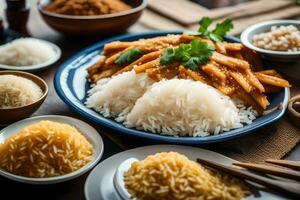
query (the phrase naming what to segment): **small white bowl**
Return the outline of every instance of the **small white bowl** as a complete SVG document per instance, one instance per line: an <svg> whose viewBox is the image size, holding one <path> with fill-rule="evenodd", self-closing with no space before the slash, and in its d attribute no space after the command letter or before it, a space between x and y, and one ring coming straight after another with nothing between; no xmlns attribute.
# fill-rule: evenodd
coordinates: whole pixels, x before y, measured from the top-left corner
<svg viewBox="0 0 300 200"><path fill-rule="evenodd" d="M43 40L35 38L32 39L38 40L42 42L51 47L54 52L54 56L48 60L42 63L34 65L24 66L15 66L0 64L0 69L9 70L16 70L21 71L34 72L43 70L49 67L60 59L62 52L61 54L61 49L55 44L48 41Z"/></svg>
<svg viewBox="0 0 300 200"><path fill-rule="evenodd" d="M131 167L132 163L133 163L140 160L137 159L135 158L129 158L122 162L117 169L114 176L113 182L115 189L117 192L117 193L122 200L134 200L136 199L132 199L131 196L127 190L126 191L124 180L124 173L128 171Z"/></svg>
<svg viewBox="0 0 300 200"><path fill-rule="evenodd" d="M285 25L283 26L293 25L300 29L300 21L298 20L274 20L272 21L268 21L260 23L258 23L247 28L247 29L242 32L241 37L241 42L247 47L259 53L264 57L267 59L274 61L287 62L295 62L300 60L300 51L295 52L279 51L274 51L260 48L254 45L253 44L253 39L254 35L259 34L265 32L269 32L272 26L278 26Z"/></svg>
<svg viewBox="0 0 300 200"><path fill-rule="evenodd" d="M4 170L0 168L0 175L1 175L12 180L24 183L33 184L51 184L63 182L73 179L85 173L94 167L98 163L102 156L104 147L102 139L99 133L92 127L86 123L80 120L73 118L65 116L53 115L44 115L46 116L41 116L29 118L15 123L7 127L0 131L0 143L3 143L6 139L20 131L23 128L31 124L36 123L42 120L49 120L57 122L64 123L71 125L77 128L87 139L92 145L94 150L93 155L93 160L81 168L76 171L64 175L52 177L44 178L34 178L21 176L13 174Z"/></svg>

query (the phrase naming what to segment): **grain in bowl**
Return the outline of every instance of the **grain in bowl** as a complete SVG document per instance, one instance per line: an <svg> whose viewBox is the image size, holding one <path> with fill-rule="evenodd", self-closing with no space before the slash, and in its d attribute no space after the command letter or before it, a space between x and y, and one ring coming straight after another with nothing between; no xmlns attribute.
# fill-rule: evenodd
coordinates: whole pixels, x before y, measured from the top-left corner
<svg viewBox="0 0 300 200"><path fill-rule="evenodd" d="M84 16L88 16L99 15L110 14L125 11L131 9L131 6L128 5L124 2L120 0L55 0L45 7L45 10L51 12L59 14L69 15Z"/></svg>
<svg viewBox="0 0 300 200"><path fill-rule="evenodd" d="M45 41L33 38L20 38L1 46L0 47L0 65L13 66L20 67L20 69L27 66L32 66L37 65L48 62L56 57L56 53L52 46L50 45L46 42Z"/></svg>
<svg viewBox="0 0 300 200"><path fill-rule="evenodd" d="M124 173L124 179L125 187L132 197L138 200L148 200L152 199L161 200L192 200L196 199L211 200L217 199L230 200L242 199L249 194L249 190L243 181L219 172L208 169L195 162L190 160L185 156L176 152L164 152L149 156L143 160L132 163L131 167L128 171Z"/></svg>
<svg viewBox="0 0 300 200"><path fill-rule="evenodd" d="M295 52L300 51L300 31L296 26L292 25L287 25L289 26L272 26L269 32L266 32L254 35L253 40L253 44L258 47L264 49L276 51L282 51Z"/></svg>
<svg viewBox="0 0 300 200"><path fill-rule="evenodd" d="M24 128L6 140L0 146L0 168L13 174L28 177L41 178L59 176L73 172L81 168L87 164L92 160L93 148L89 141L74 127L69 125L52 121L40 121L40 122L32 124Z"/></svg>
<svg viewBox="0 0 300 200"><path fill-rule="evenodd" d="M33 81L23 77L14 75L6 74L2 74L4 75L0 75L0 109L7 109L21 107L35 102L42 97L43 93L42 89L34 82Z"/></svg>

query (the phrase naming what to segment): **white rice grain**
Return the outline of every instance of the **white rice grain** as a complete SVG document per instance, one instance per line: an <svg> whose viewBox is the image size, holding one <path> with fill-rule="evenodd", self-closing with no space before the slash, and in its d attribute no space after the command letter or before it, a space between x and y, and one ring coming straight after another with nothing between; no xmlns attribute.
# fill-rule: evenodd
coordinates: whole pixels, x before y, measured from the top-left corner
<svg viewBox="0 0 300 200"><path fill-rule="evenodd" d="M105 117L112 117L119 122L123 122L126 127L149 131L153 133L175 136L207 136L212 134L216 135L229 130L243 127L243 124L250 124L255 118L257 113L251 108L246 108L241 102L237 102L222 94L211 86L191 80L178 79L164 80L156 83L144 73L137 74L133 71L120 74L114 77L100 80L89 92L89 97L86 103L88 107L93 109L100 113Z"/></svg>
<svg viewBox="0 0 300 200"><path fill-rule="evenodd" d="M232 129L239 128L243 126L242 122L247 122L251 121L249 116L253 116L249 110L246 112L240 112L233 101L228 97L222 94L212 87L202 83L190 80L176 79L164 80L154 84L152 86L142 97L138 99L125 121L127 127L150 131L154 133L161 133L166 135L181 136L206 136L210 134L217 134Z"/></svg>
<svg viewBox="0 0 300 200"><path fill-rule="evenodd" d="M97 111L101 113L105 117L116 117L118 121L123 121L126 115L128 114L138 98L142 96L147 89L154 81L145 74L137 74L133 71L129 71L131 72L126 72L113 77L110 79L103 79L97 82L96 86L89 91L90 96L87 100L86 105L91 108L93 108Z"/></svg>

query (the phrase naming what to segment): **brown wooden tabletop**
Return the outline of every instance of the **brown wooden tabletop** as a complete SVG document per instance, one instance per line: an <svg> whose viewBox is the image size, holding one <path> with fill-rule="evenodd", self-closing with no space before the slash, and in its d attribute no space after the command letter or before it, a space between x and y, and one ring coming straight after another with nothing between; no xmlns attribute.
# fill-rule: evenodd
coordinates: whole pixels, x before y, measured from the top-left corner
<svg viewBox="0 0 300 200"><path fill-rule="evenodd" d="M99 41L104 38L91 38L87 39L81 38L68 38L61 35L51 29L43 22L34 5L32 5L31 13L28 28L31 36L50 41L61 47L62 51L62 57L57 63L47 70L37 73L36 74L43 78L47 83L49 87L49 93L47 99L37 112L33 114L36 116L41 115L63 115L75 117L86 121L95 127L96 129L101 130L102 135L105 144L104 159L122 150L122 149L111 140L111 134L119 135L109 130L109 134L105 134L105 128L95 124L85 119L79 115L71 111L65 103L61 100L60 100L53 87L53 78L56 71L62 62L73 54L97 41ZM87 174L74 180L64 183L52 185L42 186L27 185L18 183L2 178L0 180L1 195L0 199L5 196L9 199L34 199L54 199L63 200L68 199L75 200L84 199L84 184ZM298 145L287 155L286 159L296 160L300 160L300 145ZM138 23L128 31L133 32L150 30ZM133 140L136 142L140 142L137 140ZM140 144L136 144L137 147Z"/></svg>

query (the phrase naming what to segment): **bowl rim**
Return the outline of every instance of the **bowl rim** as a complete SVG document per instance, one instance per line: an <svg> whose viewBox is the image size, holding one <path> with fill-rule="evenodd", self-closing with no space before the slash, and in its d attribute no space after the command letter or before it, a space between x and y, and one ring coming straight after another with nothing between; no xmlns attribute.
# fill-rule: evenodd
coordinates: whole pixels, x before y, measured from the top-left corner
<svg viewBox="0 0 300 200"><path fill-rule="evenodd" d="M25 75L33 77L39 81L43 86L44 84L45 90L44 89L43 94L40 98L33 102L29 104L22 106L10 108L0 108L0 112L3 111L11 111L19 109L24 109L25 107L29 107L45 99L48 94L49 90L47 83L41 78L36 75L35 75L31 73L20 71L10 70L6 70L4 71L0 71L0 75L13 75L20 76L24 78L28 79L27 77L23 76ZM29 79L30 80L32 81L39 86L35 80Z"/></svg>
<svg viewBox="0 0 300 200"><path fill-rule="evenodd" d="M273 55L282 56L295 56L299 55L300 57L300 51L293 52L281 51L277 51L269 50L257 47L252 42L248 40L248 35L257 29L261 27L270 27L274 25L299 25L300 27L300 21L298 20L269 20L271 21L266 21L255 24L249 27L243 31L240 38L241 38L241 42L247 47L260 53Z"/></svg>
<svg viewBox="0 0 300 200"><path fill-rule="evenodd" d="M55 63L60 59L62 55L62 51L60 47L57 45L49 41L31 37L25 37L22 39L27 39L40 41L40 42L44 43L53 49L55 55L51 58L41 63L32 65L20 66L8 65L4 64L0 64L0 69L8 70L25 71L36 71L44 69L50 66ZM11 42L13 42L12 40ZM4 45L6 45L5 43Z"/></svg>
<svg viewBox="0 0 300 200"><path fill-rule="evenodd" d="M37 5L37 7L40 13L53 17L65 19L76 20L80 20L103 19L107 19L120 17L136 13L142 11L147 6L148 0L140 0L141 2L141 4L139 6L132 8L131 9L115 13L109 14L100 15L84 16L70 15L60 14L52 12L46 11L41 4L41 1L43 0L38 0Z"/></svg>
<svg viewBox="0 0 300 200"><path fill-rule="evenodd" d="M93 126L86 122L77 118L61 115L42 115L40 116L36 116L27 118L13 123L1 130L0 133L4 132L8 129L14 126L24 122L28 122L38 120L46 120L50 118L61 119L59 120L66 121L61 123L66 123L78 129L73 123L77 122L78 124L80 123L92 130L95 133L97 133L97 139L100 145L100 150L97 154L93 153L93 159L85 165L78 169L72 172L65 174L57 176L40 178L21 176L22 175L17 175L0 168L0 175L14 181L23 183L28 184L42 185L59 183L71 180L80 176L86 173L99 163L103 155L104 149L104 144L103 139L99 132ZM90 132L88 133L84 131L80 131L83 136L88 139L85 135L89 135L94 134ZM97 149L96 145L97 144L93 145L93 150ZM72 123L68 123L67 121L72 121ZM94 140L90 143L93 143L97 140Z"/></svg>
<svg viewBox="0 0 300 200"><path fill-rule="evenodd" d="M296 101L300 100L300 95L297 95L295 96L289 100L288 105L288 109L290 113L291 114L295 117L299 118L300 120L300 113L296 111L293 107L293 105Z"/></svg>

